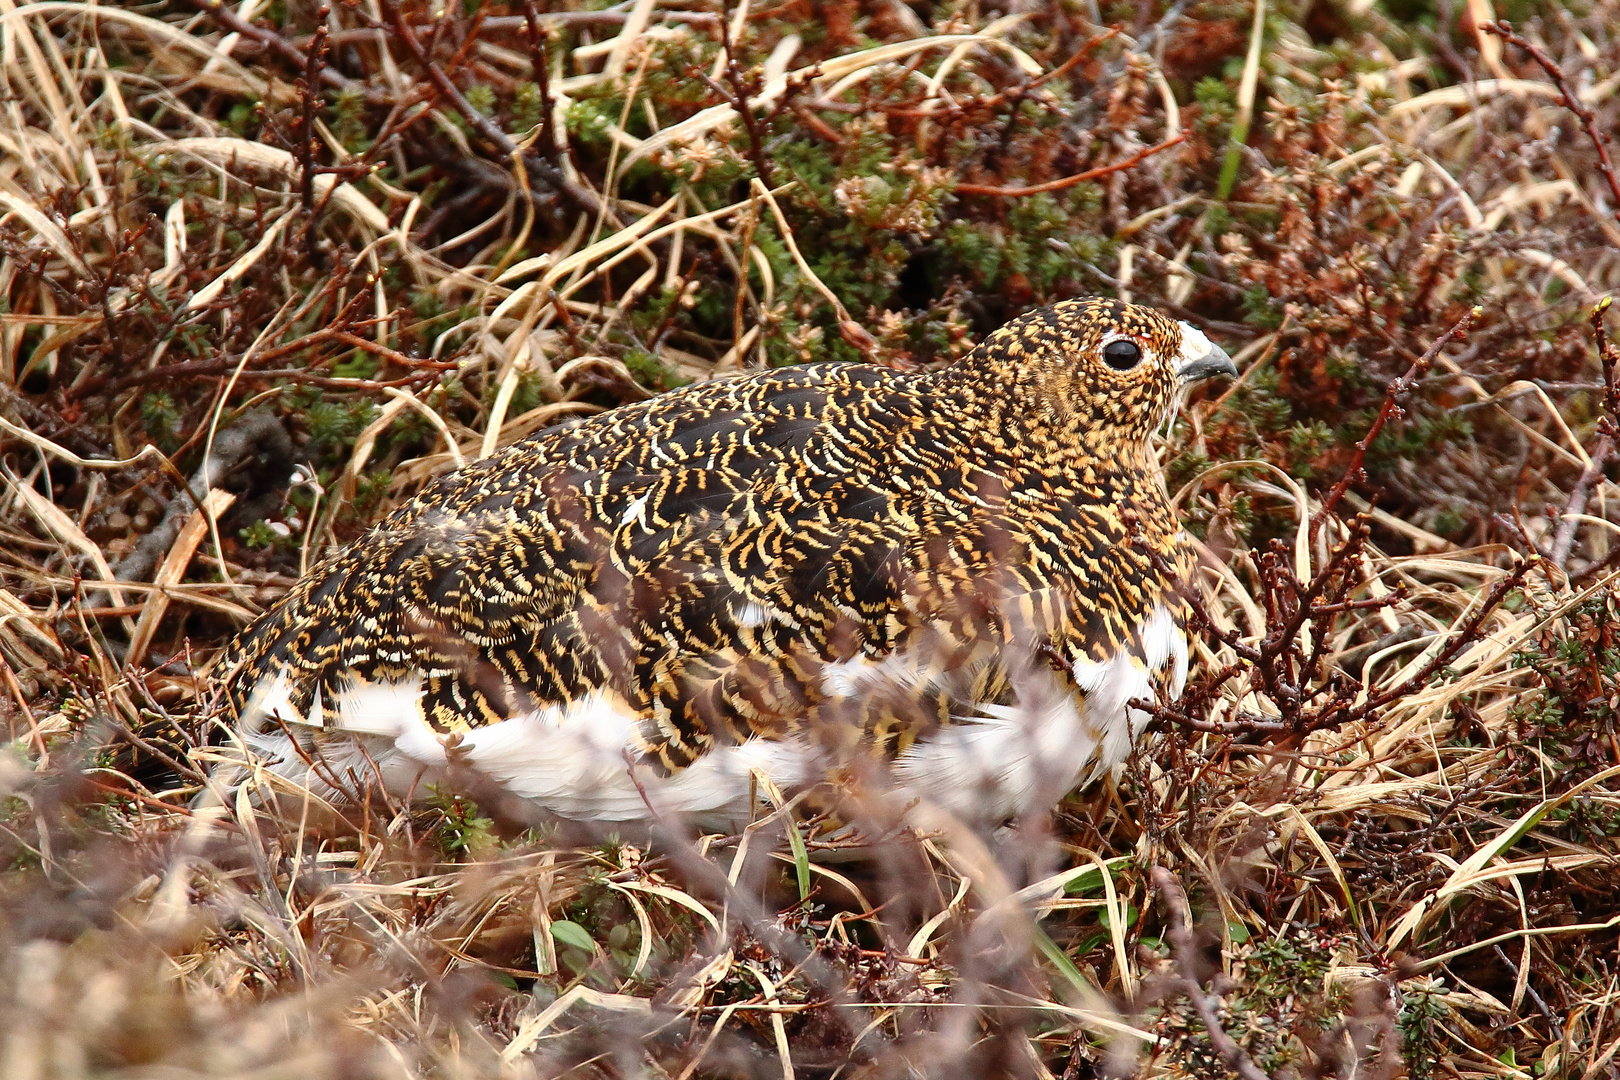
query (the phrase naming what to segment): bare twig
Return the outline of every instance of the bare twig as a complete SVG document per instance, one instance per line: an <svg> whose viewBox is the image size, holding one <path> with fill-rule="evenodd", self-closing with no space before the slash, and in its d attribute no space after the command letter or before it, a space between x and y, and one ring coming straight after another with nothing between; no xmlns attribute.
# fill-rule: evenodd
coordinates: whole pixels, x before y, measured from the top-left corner
<svg viewBox="0 0 1620 1080"><path fill-rule="evenodd" d="M1573 488L1560 519L1548 558L1562 570L1572 549L1580 515L1584 513L1592 486L1602 479L1615 453L1616 442L1620 437L1620 387L1617 383L1617 365L1620 361L1620 349L1608 338L1604 325L1604 317L1613 299L1605 296L1594 308L1590 320L1596 338L1603 379L1603 400L1605 411L1597 425L1599 436L1586 467Z"/></svg>
<svg viewBox="0 0 1620 1080"><path fill-rule="evenodd" d="M721 73L727 85L721 86L700 70L696 71L700 78L723 97L733 108L744 127L750 146L749 157L760 180L768 187L772 186L772 171L758 123L750 103L751 97L758 92L757 78L753 86L744 75L735 55L735 44L731 39L726 10L723 3L719 28L725 63Z"/></svg>
<svg viewBox="0 0 1620 1080"><path fill-rule="evenodd" d="M1593 485L1602 478L1614 451L1613 439L1604 434L1598 441L1590 455L1590 461L1581 474L1573 488L1559 521L1548 556L1552 563L1562 569L1567 561L1573 545L1580 518L1584 512Z"/></svg>
<svg viewBox="0 0 1620 1080"><path fill-rule="evenodd" d="M957 184L954 188L955 193L1005 197L1020 197L1060 190L1130 168L1150 157L1185 141L1186 133L1182 132L1162 142L1143 149L1123 160L1056 180L1024 187L1002 187L972 184Z"/></svg>
<svg viewBox="0 0 1620 1080"><path fill-rule="evenodd" d="M536 142L543 156L549 160L555 160L557 149L553 132L553 107L549 82L549 71L546 54L547 34L540 21L540 14L534 0L524 0L524 16L532 69L540 100L541 123Z"/></svg>
<svg viewBox="0 0 1620 1080"><path fill-rule="evenodd" d="M298 84L301 101L301 113L293 152L301 167L300 188L301 204L305 215L313 215L316 211L314 196L315 155L320 148L315 135L315 115L324 103L319 99L318 85L327 47L330 6L323 3L318 14L318 25L305 67L305 71Z"/></svg>
<svg viewBox="0 0 1620 1080"><path fill-rule="evenodd" d="M306 254L313 264L319 265L316 244L316 228L319 216L314 193L314 182L317 169L316 159L320 146L315 131L316 114L323 104L319 96L320 73L323 68L328 41L328 23L331 13L329 4L323 3L319 9L317 29L308 55L304 73L298 84L302 108L294 142L293 153L300 166L300 198L304 216L303 237Z"/></svg>
<svg viewBox="0 0 1620 1080"><path fill-rule="evenodd" d="M1364 438L1355 444L1355 452L1342 477L1326 495L1311 522L1311 535L1316 535L1329 515L1351 485L1364 477L1363 467L1368 450L1389 421L1398 411L1397 399L1411 389L1433 363L1445 345L1466 335L1473 322L1483 314L1482 308L1475 307L1436 340L1412 365L1404 375L1389 385L1382 407Z"/></svg>
<svg viewBox="0 0 1620 1080"><path fill-rule="evenodd" d="M306 368L287 368L283 369L244 369L239 379L259 382L285 380L329 389L352 390L366 390L422 384L432 381L436 377L432 370L424 370L409 376L392 380L376 380L326 377L310 374ZM216 376L234 371L241 363L240 357L227 357L165 365L108 382L102 389L110 394L137 386L169 382L181 379ZM368 342L364 347L370 352L383 347Z"/></svg>
<svg viewBox="0 0 1620 1080"><path fill-rule="evenodd" d="M1110 27L1093 36L1080 46L1070 58L1057 68L1036 77L1019 89L1024 94L1039 88L1046 83L1060 78L1067 74L1087 58L1096 48L1117 36L1120 32L1117 27Z"/></svg>
<svg viewBox="0 0 1620 1080"><path fill-rule="evenodd" d="M242 19L220 0L192 0L193 4L226 30L258 44L302 71L308 71L311 66L309 57L300 49L280 34ZM369 103L388 104L389 100L384 92L367 88L362 84L345 76L340 71L322 64L317 71L319 81L340 90L364 92Z"/></svg>
<svg viewBox="0 0 1620 1080"><path fill-rule="evenodd" d="M1612 439L1620 438L1620 380L1620 348L1607 335L1604 324L1606 314L1612 304L1612 297L1606 296L1597 303L1590 317L1599 350L1599 358L1603 381L1604 401L1606 414L1602 423Z"/></svg>
<svg viewBox="0 0 1620 1080"><path fill-rule="evenodd" d="M439 92L485 140L498 148L503 158L509 159L519 152L515 144L495 123L472 106L441 67L432 59L393 0L379 0L380 7L396 34L423 69ZM580 209L594 215L602 215L611 224L618 228L617 217L606 209L596 193L569 179L558 166L536 154L524 154L524 166L567 198Z"/></svg>
<svg viewBox="0 0 1620 1080"><path fill-rule="evenodd" d="M551 11L539 13L541 22L563 27L600 27L623 26L630 16L622 7L618 10L580 11ZM661 8L657 12L658 17L666 22L706 27L714 24L718 17L710 12L670 10ZM484 24L491 29L505 31L526 28L528 20L526 16L490 16Z"/></svg>
<svg viewBox="0 0 1620 1080"><path fill-rule="evenodd" d="M1576 115L1583 130L1595 148L1599 159L1599 170L1606 180L1614 201L1611 212L1620 221L1620 178L1617 174L1607 147L1607 135L1598 129L1593 111L1582 103L1570 85L1562 68L1537 46L1513 32L1511 23L1504 19L1494 23L1479 23L1477 29L1501 38L1504 42L1518 47L1526 52L1556 84L1566 107Z"/></svg>
<svg viewBox="0 0 1620 1080"><path fill-rule="evenodd" d="M1155 866L1151 875L1154 886L1163 898L1170 915L1169 935L1176 969L1183 989L1202 1020L1212 1047L1225 1066L1246 1080L1270 1080L1248 1054L1225 1032L1216 1014L1217 996L1205 992L1197 975L1196 948L1192 933L1191 916L1186 895L1175 875L1163 867Z"/></svg>

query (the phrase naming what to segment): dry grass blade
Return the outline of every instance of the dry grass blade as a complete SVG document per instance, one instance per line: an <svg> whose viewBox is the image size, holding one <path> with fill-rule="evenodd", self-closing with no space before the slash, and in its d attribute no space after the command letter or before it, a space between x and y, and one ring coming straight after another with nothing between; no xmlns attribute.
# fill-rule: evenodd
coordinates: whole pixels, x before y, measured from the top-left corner
<svg viewBox="0 0 1620 1080"><path fill-rule="evenodd" d="M170 601L167 589L180 583L197 548L208 532L211 520L217 519L235 500L235 495L215 488L209 491L200 508L194 512L181 529L152 582L155 588L148 596L137 622L125 655L125 663L130 666L140 665Z"/></svg>

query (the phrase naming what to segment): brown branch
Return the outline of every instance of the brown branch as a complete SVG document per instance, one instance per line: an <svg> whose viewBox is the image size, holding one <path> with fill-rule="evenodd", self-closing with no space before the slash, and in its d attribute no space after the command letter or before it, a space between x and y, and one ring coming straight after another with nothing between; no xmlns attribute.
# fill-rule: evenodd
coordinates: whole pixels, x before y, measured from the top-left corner
<svg viewBox="0 0 1620 1080"><path fill-rule="evenodd" d="M305 221L303 227L303 245L310 264L319 267L321 262L317 246L317 229L319 214L314 192L314 184L320 147L315 130L316 114L323 104L319 95L320 74L325 66L325 56L328 46L328 23L331 13L330 4L322 3L318 12L318 23L303 75L297 84L301 101L301 111L293 150L300 169L300 198Z"/></svg>
<svg viewBox="0 0 1620 1080"><path fill-rule="evenodd" d="M1603 478L1607 467L1615 454L1616 442L1620 435L1620 386L1617 382L1617 369L1620 365L1620 349L1608 338L1604 325L1604 317L1612 302L1612 297L1604 297L1594 308L1590 320L1597 342L1603 379L1603 401L1605 411L1597 426L1599 437L1588 464L1576 482L1559 522L1548 558L1562 569L1572 548L1578 524L1577 515L1584 513L1592 486Z"/></svg>
<svg viewBox="0 0 1620 1080"><path fill-rule="evenodd" d="M957 184L954 188L955 193L962 194L1007 197L1021 197L1065 189L1084 182L1130 168L1148 158L1185 141L1186 133L1182 132L1154 146L1145 148L1121 161L1049 182L1023 187L1001 187L973 184Z"/></svg>
<svg viewBox="0 0 1620 1080"><path fill-rule="evenodd" d="M750 87L737 61L729 29L726 6L722 0L719 28L725 63L722 73L727 85L719 85L704 72L695 69L700 79L722 96L732 107L742 123L750 145L749 157L760 180L768 187L772 187L772 172L764 147L764 141L750 103L751 94L757 91L757 86Z"/></svg>
<svg viewBox="0 0 1620 1080"><path fill-rule="evenodd" d="M219 0L190 0L196 8L205 13L227 31L237 34L260 45L300 70L307 70L310 66L309 59L302 50L275 31L262 28L242 19ZM321 65L318 73L320 82L341 90L363 92L369 104L389 104L390 100L384 92L367 87L327 65Z"/></svg>
<svg viewBox="0 0 1620 1080"><path fill-rule="evenodd" d="M939 118L942 114L956 116L980 113L1007 102L1020 102L1032 92L1049 82L1067 74L1087 58L1095 48L1118 35L1120 31L1116 28L1110 28L1086 41L1070 58L1057 68L1036 77L1025 84L1000 91L994 94L952 101L941 111L939 98L920 97L894 106L878 106L886 115L910 118ZM813 107L819 109L837 108L839 103L824 101L815 102ZM859 112L861 107L853 106L850 111Z"/></svg>
<svg viewBox="0 0 1620 1080"><path fill-rule="evenodd" d="M365 351L408 369L423 368L437 370L450 370L459 366L459 362L413 358L373 341L344 330L332 329L324 332L325 336L343 342L360 350Z"/></svg>
<svg viewBox="0 0 1620 1080"><path fill-rule="evenodd" d="M1606 433L1598 441L1590 456L1590 462L1581 474L1572 490L1558 524L1547 558L1562 570L1572 549L1580 515L1584 514L1592 485L1603 477L1614 450L1613 440Z"/></svg>
<svg viewBox="0 0 1620 1080"><path fill-rule="evenodd" d="M1382 407L1365 437L1355 445L1355 452L1349 465L1341 478L1329 492L1312 520L1310 529L1313 536L1319 531L1326 518L1352 484L1365 476L1363 469L1367 451L1397 410L1397 398L1409 391L1433 363L1444 346L1453 340L1465 336L1473 321L1483 314L1482 308L1474 307L1430 346L1413 364L1404 375L1389 385Z"/></svg>
<svg viewBox="0 0 1620 1080"><path fill-rule="evenodd" d="M438 91L480 136L499 150L504 158L510 159L520 153L518 147L495 123L472 106L442 68L434 61L402 14L395 0L379 0L380 8L395 34L404 44ZM527 168L585 212L602 217L617 229L620 224L595 193L568 178L558 166L536 154L527 153L522 155Z"/></svg>
<svg viewBox="0 0 1620 1080"><path fill-rule="evenodd" d="M1584 132L1595 148L1599 159L1599 170L1607 181L1614 203L1611 209L1616 219L1620 221L1620 180L1607 148L1607 137L1597 129L1594 111L1582 104L1569 84L1562 68L1537 46L1513 32L1511 23L1504 19L1494 23L1477 23L1477 29L1501 38L1505 43L1519 47L1527 53L1556 84L1562 96L1564 105L1576 115Z"/></svg>
<svg viewBox="0 0 1620 1080"><path fill-rule="evenodd" d="M1163 867L1154 866L1151 875L1154 886L1163 898L1170 915L1169 937L1176 969L1182 988L1198 1013L1205 1027L1211 1045L1225 1066L1244 1080L1270 1080L1248 1054L1225 1032L1216 1013L1217 995L1205 992L1197 975L1196 952L1187 897L1175 875Z"/></svg>
<svg viewBox="0 0 1620 1080"><path fill-rule="evenodd" d="M600 10L596 11L562 11L544 12L539 15L541 21L564 27L602 27L623 26L630 18L627 11ZM659 10L656 15L666 22L706 27L714 25L718 17L710 12ZM526 29L529 17L525 16L491 16L485 20L485 26L494 31L506 31Z"/></svg>
<svg viewBox="0 0 1620 1080"><path fill-rule="evenodd" d="M1110 27L1087 41L1066 61L1056 69L1038 76L1020 89L1024 93L1037 89L1048 82L1062 77L1067 74L1082 62L1099 46L1121 33L1117 27Z"/></svg>
<svg viewBox="0 0 1620 1080"><path fill-rule="evenodd" d="M518 152L516 144L495 125L471 106L440 67L433 61L392 0L383 0L382 9L392 24L391 28L424 69L433 85L481 136L493 144L508 159ZM258 43L300 69L308 69L310 59L285 37L241 19L218 0L190 0L224 28ZM570 179L558 166L536 154L524 154L526 168L578 208L592 214L602 214L602 201L594 192ZM368 103L383 105L395 104L389 96L343 75L329 66L322 65L319 72L321 82L340 89L363 92ZM361 11L350 8L376 29L391 29L378 25ZM617 228L620 223L610 212L606 219Z"/></svg>
<svg viewBox="0 0 1620 1080"><path fill-rule="evenodd" d="M1569 581L1573 587L1582 587L1588 582L1605 573L1620 567L1620 544L1611 547L1608 553L1604 558L1593 563L1584 569L1570 576Z"/></svg>
<svg viewBox="0 0 1620 1080"><path fill-rule="evenodd" d="M133 387L172 380L215 376L230 373L240 365L241 358L228 358L185 362L161 366L113 380L96 389L107 394L114 394ZM256 370L248 369L241 372L240 379L260 382L281 379L332 389L363 390L402 386L428 382L435 376L430 372L418 372L404 378L386 381L334 378L312 375L305 369Z"/></svg>
<svg viewBox="0 0 1620 1080"><path fill-rule="evenodd" d="M1467 648L1476 643L1484 623L1507 598L1509 594L1519 588L1531 568L1536 565L1534 559L1522 562L1510 573L1498 579L1471 616L1444 647L1413 675L1398 685L1371 696L1366 702L1349 713L1342 722L1351 722L1367 718L1384 706L1419 689L1434 675L1446 667Z"/></svg>
<svg viewBox="0 0 1620 1080"><path fill-rule="evenodd" d="M540 100L541 121L539 133L535 143L540 149L542 156L549 160L556 160L556 149L552 117L553 107L549 82L549 71L546 54L547 34L540 22L540 16L534 0L524 0L524 16L532 69Z"/></svg>
<svg viewBox="0 0 1620 1080"><path fill-rule="evenodd" d="M323 105L317 91L327 49L327 21L330 17L330 6L322 3L318 15L319 21L304 73L299 82L301 113L295 152L301 167L301 204L305 215L312 218L316 210L314 195L315 156L320 147L315 135L315 113ZM314 228L311 220L306 229Z"/></svg>
<svg viewBox="0 0 1620 1080"><path fill-rule="evenodd" d="M1612 297L1605 296L1595 307L1590 317L1590 322L1597 340L1602 375L1606 416L1603 422L1607 427L1610 438L1620 438L1620 384L1617 380L1617 370L1620 366L1620 348L1607 336L1604 325L1604 318L1612 303Z"/></svg>

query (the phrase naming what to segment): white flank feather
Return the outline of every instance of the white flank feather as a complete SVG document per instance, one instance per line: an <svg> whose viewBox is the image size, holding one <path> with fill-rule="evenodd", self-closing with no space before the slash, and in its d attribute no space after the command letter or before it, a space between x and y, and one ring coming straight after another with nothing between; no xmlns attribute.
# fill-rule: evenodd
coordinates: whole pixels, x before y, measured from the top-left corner
<svg viewBox="0 0 1620 1080"><path fill-rule="evenodd" d="M334 696L338 727L344 730L374 734L398 736L410 722L423 723L420 702L423 693L422 678L418 676L401 681L369 681L350 675Z"/></svg>
<svg viewBox="0 0 1620 1080"><path fill-rule="evenodd" d="M249 730L258 730L264 727L273 726L275 721L290 724L306 725L306 718L291 702L292 684L284 670L277 672L273 678L261 679L248 696L242 719Z"/></svg>
<svg viewBox="0 0 1620 1080"><path fill-rule="evenodd" d="M897 685L913 690L920 690L933 682L932 670L913 653L895 652L879 659L858 655L823 665L821 675L823 693L837 697L852 697L878 686Z"/></svg>
<svg viewBox="0 0 1620 1080"><path fill-rule="evenodd" d="M1142 659L1124 651L1105 663L1075 660L1071 672L1080 696L1042 664L1014 677L1017 705L986 704L905 750L894 765L901 792L922 796L964 819L995 822L1045 808L1076 787L1120 766L1148 717L1127 702L1154 696L1154 674L1166 670L1169 693L1179 697L1188 671L1188 642L1167 609L1160 605L1141 628ZM632 763L640 721L616 695L599 691L564 706L550 706L462 734L458 752L471 767L558 815L584 820L627 821L662 816L715 820L747 814L756 771L787 791L816 781L822 768L815 750L805 740L756 740L714 750L669 778ZM367 775L374 760L387 786L401 791L419 783L424 772L446 765L445 743L422 716L423 678L372 682L349 676L326 705L318 695L306 719L293 705L285 672L255 688L246 719L251 741L281 773L330 792L278 725L348 731L354 740L324 739L318 750L332 776ZM934 674L917 656L899 653L877 660L859 656L824 666L823 689L834 696L853 697L882 685L922 688ZM736 611L738 625L759 627L780 614L750 601Z"/></svg>
<svg viewBox="0 0 1620 1080"><path fill-rule="evenodd" d="M460 746L469 764L521 795L563 816L588 820L621 821L657 816L693 815L700 818L746 812L755 769L782 787L797 787L814 779L815 766L812 752L804 741L755 741L714 750L671 777L661 777L645 766L632 766L631 749L639 720L612 696L599 691L566 706L547 708L469 732Z"/></svg>
<svg viewBox="0 0 1620 1080"><path fill-rule="evenodd" d="M1140 633L1146 662L1122 652L1104 664L1082 659L1072 663L1073 682L1085 695L1078 699L1054 673L1039 667L1014 680L1018 704L982 703L974 715L958 717L958 723L912 745L896 761L896 775L902 784L959 816L974 820L1002 820L1049 807L1070 790L1117 768L1126 759L1148 716L1127 704L1133 699L1154 697L1153 674L1169 665L1172 696L1180 694L1187 668L1187 641L1166 607L1156 607Z"/></svg>

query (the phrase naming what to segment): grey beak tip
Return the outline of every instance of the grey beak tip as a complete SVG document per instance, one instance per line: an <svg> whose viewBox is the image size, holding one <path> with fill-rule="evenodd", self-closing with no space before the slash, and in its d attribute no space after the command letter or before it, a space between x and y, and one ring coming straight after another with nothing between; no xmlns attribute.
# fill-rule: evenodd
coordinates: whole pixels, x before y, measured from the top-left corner
<svg viewBox="0 0 1620 1080"><path fill-rule="evenodd" d="M1220 347L1212 345L1210 351L1185 366L1180 373L1181 380L1187 384L1219 375L1234 377L1238 376L1239 372L1228 354Z"/></svg>

